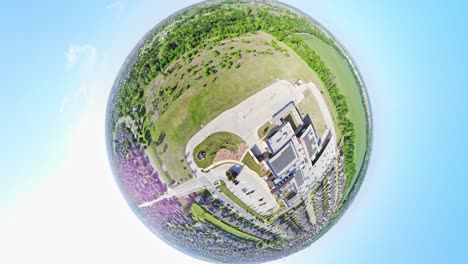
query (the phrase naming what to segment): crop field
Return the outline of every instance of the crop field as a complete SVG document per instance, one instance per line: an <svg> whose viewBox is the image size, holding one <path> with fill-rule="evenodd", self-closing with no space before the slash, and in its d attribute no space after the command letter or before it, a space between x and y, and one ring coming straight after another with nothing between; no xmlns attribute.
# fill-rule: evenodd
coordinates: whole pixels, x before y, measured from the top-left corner
<svg viewBox="0 0 468 264"><path fill-rule="evenodd" d="M156 121L154 125L154 134L158 136L162 133L166 135L162 144L156 147L159 156L176 182L181 183L188 179L187 174L191 174L184 162L185 156L185 147L189 139L200 130L201 126L208 123L223 112L233 107L252 95L281 79L293 82L299 78L307 82L312 81L313 71L290 49L285 45L279 44L283 51L277 49L271 43L274 38L265 32L243 36L235 39L222 42L210 49L199 51L197 56L189 64L180 59L174 64L172 73L157 82L158 87L149 85L147 93L147 108L150 109L158 89L173 89L173 93L182 93L177 98L169 104L166 110Z"/></svg>

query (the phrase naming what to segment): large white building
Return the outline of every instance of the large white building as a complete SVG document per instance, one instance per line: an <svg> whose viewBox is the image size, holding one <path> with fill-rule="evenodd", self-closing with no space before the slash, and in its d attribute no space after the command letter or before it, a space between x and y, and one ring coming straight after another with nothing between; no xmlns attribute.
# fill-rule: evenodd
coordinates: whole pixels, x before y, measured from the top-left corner
<svg viewBox="0 0 468 264"><path fill-rule="evenodd" d="M273 130L265 140L270 151L271 155L267 163L275 178L273 181L273 189L276 190L287 184L294 180L298 189L304 184L307 175L312 171L313 164L312 163L320 151L319 141L315 130L312 123L307 123L301 119L299 114L294 104L290 103L285 107L271 120L280 126Z"/></svg>

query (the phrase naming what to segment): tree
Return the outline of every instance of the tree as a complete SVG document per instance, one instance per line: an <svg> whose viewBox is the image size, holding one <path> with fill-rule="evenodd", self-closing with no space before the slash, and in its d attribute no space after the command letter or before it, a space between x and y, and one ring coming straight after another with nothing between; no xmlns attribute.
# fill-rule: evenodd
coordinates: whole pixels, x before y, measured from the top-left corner
<svg viewBox="0 0 468 264"><path fill-rule="evenodd" d="M229 181L233 181L237 178L238 174L238 173L232 170L228 170L227 172L226 170L226 175Z"/></svg>

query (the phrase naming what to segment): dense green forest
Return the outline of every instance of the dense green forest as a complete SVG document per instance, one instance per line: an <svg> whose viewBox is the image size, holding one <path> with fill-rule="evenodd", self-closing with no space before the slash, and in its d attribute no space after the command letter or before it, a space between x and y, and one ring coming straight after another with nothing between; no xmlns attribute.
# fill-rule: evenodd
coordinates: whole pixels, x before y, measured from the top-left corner
<svg viewBox="0 0 468 264"><path fill-rule="evenodd" d="M325 86L337 113L337 125L343 137L344 143L343 149L345 157L346 187L348 189L356 172L354 157L355 131L352 123L348 117L349 110L345 99L334 82L332 73L317 54L299 37L294 33L310 33L325 42L335 46L329 38L307 20L287 10L268 6L262 6L230 4L225 2L205 6L184 13L176 17L170 31L162 37L152 39L140 52L140 56L130 73L130 77L122 88L114 109L114 120L129 115L131 109L138 105L145 105L144 92L149 83L159 75L166 75L171 73L171 64L180 58L189 63L196 55L200 49L209 49L223 40L261 31L267 32L293 49L311 68L319 77Z"/></svg>

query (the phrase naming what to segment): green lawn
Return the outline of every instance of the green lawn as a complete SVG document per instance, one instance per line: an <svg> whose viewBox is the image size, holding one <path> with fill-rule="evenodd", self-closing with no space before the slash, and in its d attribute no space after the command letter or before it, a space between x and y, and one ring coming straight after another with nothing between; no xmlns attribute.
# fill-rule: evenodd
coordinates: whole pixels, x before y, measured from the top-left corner
<svg viewBox="0 0 468 264"><path fill-rule="evenodd" d="M259 138L263 138L276 126L269 121L267 122L259 128L258 133Z"/></svg>
<svg viewBox="0 0 468 264"><path fill-rule="evenodd" d="M209 136L202 142L193 150L193 157L198 167L202 168L206 168L213 164L213 161L217 153L221 149L226 149L235 152L238 150L238 145L245 142L238 136L232 133L226 132L219 132L213 134ZM198 160L197 155L202 151L206 151L206 158L203 160Z"/></svg>
<svg viewBox="0 0 468 264"><path fill-rule="evenodd" d="M195 221L200 221L202 222L207 221L217 226L223 230L236 236L242 238L249 240L258 241L262 241L262 240L258 238L247 233L241 231L233 227L218 219L212 215L202 207L201 206L197 204L193 204L191 208L192 216Z"/></svg>
<svg viewBox="0 0 468 264"><path fill-rule="evenodd" d="M242 161L245 165L262 177L266 175L265 174L261 169L260 164L259 164L255 161L253 156L248 152Z"/></svg>
<svg viewBox="0 0 468 264"><path fill-rule="evenodd" d="M277 211L272 214L268 216L266 223L268 224L272 224L275 221L280 217L282 212L286 210L287 208L283 200L277 198L277 202L280 206L280 207Z"/></svg>
<svg viewBox="0 0 468 264"><path fill-rule="evenodd" d="M354 74L347 60L340 56L337 51L314 36L307 34L299 34L313 50L314 49L334 75L336 77L335 81L340 89L340 93L344 95L350 111L349 116L350 120L354 125L356 134L355 141L355 159L357 172L358 174L363 162L365 153L368 146L366 141L367 135L367 125L366 114L362 99L360 86L354 77Z"/></svg>
<svg viewBox="0 0 468 264"><path fill-rule="evenodd" d="M283 196L284 198L288 197L289 193L290 195L292 191L291 189L287 189L284 193L283 191Z"/></svg>
<svg viewBox="0 0 468 264"><path fill-rule="evenodd" d="M326 124L323 116L319 106L314 96L310 90L306 90L304 93L305 98L296 106L303 117L308 114L312 120L313 125L316 131L319 135L321 135L325 132L326 128Z"/></svg>
<svg viewBox="0 0 468 264"><path fill-rule="evenodd" d="M161 165L156 157L155 149L153 146L149 146L147 150L151 158L156 166L156 170L161 173L158 174L162 177L162 178L164 182L171 186L171 179L166 175L162 169Z"/></svg>
<svg viewBox="0 0 468 264"><path fill-rule="evenodd" d="M161 158L172 176L177 182L182 183L187 177L187 166L183 161L185 157L185 147L189 139L199 131L202 125L207 124L223 112L235 106L244 100L280 79L287 80L292 82L298 79L308 82L312 81L313 72L304 61L297 56L293 56L294 52L285 45L281 44L288 52L289 56L282 52L277 51L263 43L272 41L273 37L265 33L243 36L235 42L229 42L224 45L216 46L211 50L202 50L194 61L181 67L168 76L161 85L165 86L190 87L183 92L155 122L155 133L158 137L162 132L167 133L163 143L158 148ZM199 65L207 61L213 61L210 65L215 65L218 72L207 77L197 78L198 73L194 75L186 73L187 68L195 68L191 71L201 70ZM240 59L232 58L234 65L240 64L240 68L221 68L220 66L223 55L238 51L242 51ZM261 52L271 48L273 55L265 54ZM219 51L220 55L213 57L213 50ZM240 39L249 39L250 43L241 42ZM146 104L151 104L149 97ZM166 145L166 152L161 151ZM156 94L150 92L146 94Z"/></svg>

